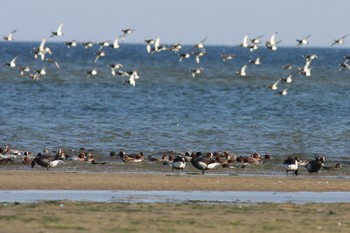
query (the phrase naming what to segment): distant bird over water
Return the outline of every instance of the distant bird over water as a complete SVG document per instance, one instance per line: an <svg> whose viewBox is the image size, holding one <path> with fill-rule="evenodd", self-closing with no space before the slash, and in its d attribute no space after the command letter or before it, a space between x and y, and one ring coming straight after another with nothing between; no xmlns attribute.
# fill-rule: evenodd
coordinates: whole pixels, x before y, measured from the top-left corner
<svg viewBox="0 0 350 233"><path fill-rule="evenodd" d="M54 33L53 31L51 37L58 36L59 37L63 35L64 34L62 30L64 23L61 23L58 28Z"/></svg>
<svg viewBox="0 0 350 233"><path fill-rule="evenodd" d="M299 39L295 40L297 41L297 46L305 45L309 44L309 41L308 40L311 35L311 34L307 36L302 38L303 39Z"/></svg>
<svg viewBox="0 0 350 233"><path fill-rule="evenodd" d="M13 31L6 36L3 36L3 39L6 41L12 41L15 39L13 37L14 33L18 30L15 30Z"/></svg>
<svg viewBox="0 0 350 233"><path fill-rule="evenodd" d="M340 38L338 39L335 39L331 46L333 46L337 44L341 45L345 43L345 40L344 39L349 35L345 35Z"/></svg>

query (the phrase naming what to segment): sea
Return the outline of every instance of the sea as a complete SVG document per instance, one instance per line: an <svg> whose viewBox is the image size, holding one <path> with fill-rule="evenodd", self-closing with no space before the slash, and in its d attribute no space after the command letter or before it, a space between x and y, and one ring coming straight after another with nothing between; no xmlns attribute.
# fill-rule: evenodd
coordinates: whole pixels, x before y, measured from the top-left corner
<svg viewBox="0 0 350 233"><path fill-rule="evenodd" d="M59 148L69 148L77 150L81 148L91 149L108 156L110 152L123 150L127 153L143 152L148 155L159 156L166 152L183 153L187 151L229 151L238 155L248 156L254 152L280 157L296 154L301 154L312 158L315 153L334 159L348 159L350 151L350 69L340 70L339 64L344 63L344 56L350 56L350 51L346 46L314 47L280 47L273 52L262 45L254 52L239 46L205 46L205 53L197 64L194 54L179 62L180 54L197 50L191 45L185 45L178 53L171 51L162 51L149 54L146 49L146 44L135 44L121 43L118 49L104 47L105 55L95 59L100 49L98 44L87 50L80 44L69 49L64 42L46 42L52 53L45 56L59 63L59 69L54 63L34 58L33 48L37 48L41 42L4 42L0 44L0 77L1 86L0 101L0 145L39 153L44 149L55 150ZM128 76L113 75L108 64L121 63L120 71L137 71L139 78L134 86L127 83ZM45 67L47 73L34 80L26 75L20 75L20 66L29 66L31 70L28 74ZM318 55L311 63L311 77L303 76L299 71L306 63L304 55ZM277 91L268 87L281 78L286 78L291 74L293 83L279 83ZM221 54L235 54L232 60L222 61ZM245 77L235 74L248 63ZM261 57L261 65L249 64L249 60ZM15 68L4 65L17 56ZM201 72L193 78L191 69L201 68ZM87 71L97 69L97 75L88 75ZM291 64L294 68L284 70L282 66ZM287 95L279 94L284 88L288 91Z"/></svg>

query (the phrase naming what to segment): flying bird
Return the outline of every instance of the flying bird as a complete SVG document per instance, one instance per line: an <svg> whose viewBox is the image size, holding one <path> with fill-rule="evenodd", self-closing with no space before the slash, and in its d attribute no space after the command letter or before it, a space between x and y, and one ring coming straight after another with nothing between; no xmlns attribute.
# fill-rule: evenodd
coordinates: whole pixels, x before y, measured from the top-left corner
<svg viewBox="0 0 350 233"><path fill-rule="evenodd" d="M309 41L308 40L311 35L311 34L307 36L302 38L303 39L297 39L296 42L297 40L297 45L298 47L302 45L308 45L309 43Z"/></svg>
<svg viewBox="0 0 350 233"><path fill-rule="evenodd" d="M197 74L200 74L203 70L203 68L195 68L197 69L192 69L190 70L192 74L193 79L195 79Z"/></svg>
<svg viewBox="0 0 350 233"><path fill-rule="evenodd" d="M337 44L339 44L340 45L345 43L345 40L344 39L349 35L344 35L344 36L338 39L335 39L331 46L333 46Z"/></svg>
<svg viewBox="0 0 350 233"><path fill-rule="evenodd" d="M58 28L57 31L53 32L52 33L51 37L58 36L62 36L64 34L62 30L64 23L61 23Z"/></svg>
<svg viewBox="0 0 350 233"><path fill-rule="evenodd" d="M247 75L246 71L247 65L242 66L244 67L240 67L242 68L238 71L236 71L236 74L240 76L242 76L242 77Z"/></svg>
<svg viewBox="0 0 350 233"><path fill-rule="evenodd" d="M205 38L193 46L194 48L203 49L204 47L204 42L206 41L207 37L205 37Z"/></svg>
<svg viewBox="0 0 350 233"><path fill-rule="evenodd" d="M3 39L6 41L12 41L15 39L13 37L14 33L18 30L15 30L13 31L6 36L3 36Z"/></svg>
<svg viewBox="0 0 350 233"><path fill-rule="evenodd" d="M127 35L132 33L136 30L134 29L123 29L122 32L123 32L122 36L122 40L124 41Z"/></svg>
<svg viewBox="0 0 350 233"><path fill-rule="evenodd" d="M12 68L16 67L16 61L18 57L17 55L16 57L15 57L9 62L4 63L4 65L8 66Z"/></svg>

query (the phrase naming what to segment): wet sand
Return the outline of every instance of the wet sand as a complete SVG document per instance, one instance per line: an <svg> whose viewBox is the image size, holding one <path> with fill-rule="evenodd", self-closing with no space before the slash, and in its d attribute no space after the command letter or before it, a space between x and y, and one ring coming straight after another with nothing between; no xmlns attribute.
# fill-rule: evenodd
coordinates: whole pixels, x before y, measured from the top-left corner
<svg viewBox="0 0 350 233"><path fill-rule="evenodd" d="M273 175L269 176L261 175L232 175L210 174L201 175L198 173L144 173L110 172L106 173L98 172L73 172L37 170L0 170L0 181L2 190L156 190L209 191L273 191L286 192L309 191L319 192L326 191L350 191L350 179L345 177L312 175L302 176L288 176Z"/></svg>
<svg viewBox="0 0 350 233"><path fill-rule="evenodd" d="M326 204L316 203L299 204L289 203L226 203L203 202L154 204L136 203L105 203L62 201L49 201L32 203L0 203L0 223L4 232L21 232L25 228L27 233L44 232L189 232L270 232L284 232L288 233L297 232L349 232L350 203L330 203ZM1 190L148 190L219 191L317 191L350 191L350 179L346 177L314 175L310 176L283 176L207 174L148 173L108 172L76 172L36 170L0 170Z"/></svg>

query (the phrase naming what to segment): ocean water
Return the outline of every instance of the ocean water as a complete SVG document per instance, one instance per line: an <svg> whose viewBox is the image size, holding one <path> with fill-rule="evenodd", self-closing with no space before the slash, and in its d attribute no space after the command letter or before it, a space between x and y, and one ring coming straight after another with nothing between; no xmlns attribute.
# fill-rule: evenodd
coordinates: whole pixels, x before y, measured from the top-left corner
<svg viewBox="0 0 350 233"><path fill-rule="evenodd" d="M229 46L206 46L206 55L201 58L200 64L196 64L194 57L179 62L179 56L173 52L165 51L149 55L144 44L121 44L119 49L105 48L106 56L93 63L99 46L86 50L80 45L69 49L63 43L47 43L53 54L46 56L56 60L61 68L57 68L52 64L33 59L32 48L39 46L39 42L1 42L0 47L0 63L8 62L17 55L17 65L29 65L33 70L47 66L47 74L36 81L20 76L18 69L5 66L0 67L1 92L0 97L0 146L10 145L15 148L25 149L38 153L44 148L55 150L61 147L77 149L81 147L97 150L106 155L111 151L124 150L131 153L143 151L147 154L161 154L165 151L222 151L227 150L240 155L248 155L254 152L276 156L284 156L295 153L308 154L318 153L333 158L347 158L350 153L350 70L339 71L339 65L350 53L349 49L329 48L313 48L281 47L276 51L269 51L262 47L253 53L241 47ZM137 70L140 77L134 86L123 83L125 77L112 75L107 65L114 63L123 63L123 71ZM291 63L296 67L302 67L305 63L304 54L315 54L319 57L312 62L312 76L308 77L298 74L297 68L290 70L284 70L280 67ZM262 65L248 65L246 77L240 77L234 73L249 60L261 56ZM281 83L277 92L266 88L280 78L286 78L289 74L293 74L293 82L289 84ZM223 52L237 55L233 60L222 62L220 56ZM203 71L193 79L189 69L202 67ZM87 77L86 71L96 67L99 75ZM276 93L289 86L287 95L283 96ZM192 46L184 46L183 51L190 51Z"/></svg>

